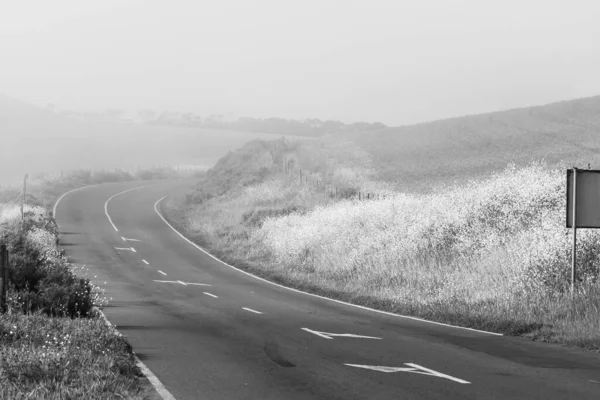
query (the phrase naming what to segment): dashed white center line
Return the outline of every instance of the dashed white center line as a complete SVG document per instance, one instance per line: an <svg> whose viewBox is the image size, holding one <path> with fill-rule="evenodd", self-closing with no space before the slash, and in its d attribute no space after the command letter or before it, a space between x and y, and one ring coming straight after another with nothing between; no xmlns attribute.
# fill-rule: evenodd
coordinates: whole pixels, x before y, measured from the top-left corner
<svg viewBox="0 0 600 400"><path fill-rule="evenodd" d="M263 313L249 308L243 307L241 308L243 309L250 312L258 314L262 314Z"/></svg>
<svg viewBox="0 0 600 400"><path fill-rule="evenodd" d="M131 251L135 253L138 252L132 247L131 246Z"/></svg>
<svg viewBox="0 0 600 400"><path fill-rule="evenodd" d="M179 283L182 285L187 286L187 284L186 283L179 280L175 281Z"/></svg>
<svg viewBox="0 0 600 400"><path fill-rule="evenodd" d="M165 276L167 275L167 274L160 270L158 270L158 272Z"/></svg>
<svg viewBox="0 0 600 400"><path fill-rule="evenodd" d="M214 298L218 298L219 297L215 295L207 292L202 292L206 295Z"/></svg>
<svg viewBox="0 0 600 400"><path fill-rule="evenodd" d="M144 259L142 261L147 265L149 265L149 262Z"/></svg>

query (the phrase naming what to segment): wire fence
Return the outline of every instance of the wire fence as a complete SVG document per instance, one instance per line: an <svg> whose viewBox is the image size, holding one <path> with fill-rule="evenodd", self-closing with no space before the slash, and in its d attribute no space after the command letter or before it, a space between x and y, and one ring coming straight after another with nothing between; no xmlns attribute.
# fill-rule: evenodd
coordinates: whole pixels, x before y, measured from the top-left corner
<svg viewBox="0 0 600 400"><path fill-rule="evenodd" d="M278 172L283 173L288 177L301 185L306 185L318 190L325 192L331 197L337 199L353 199L361 201L374 200L381 200L390 197L385 194L362 190L357 188L339 185L332 182L332 179L324 179L322 175L300 167L294 156L287 154L286 143L295 144L302 141L287 141L284 137L282 145L274 144L270 152L265 158L265 167L274 167ZM322 163L325 167L326 162Z"/></svg>

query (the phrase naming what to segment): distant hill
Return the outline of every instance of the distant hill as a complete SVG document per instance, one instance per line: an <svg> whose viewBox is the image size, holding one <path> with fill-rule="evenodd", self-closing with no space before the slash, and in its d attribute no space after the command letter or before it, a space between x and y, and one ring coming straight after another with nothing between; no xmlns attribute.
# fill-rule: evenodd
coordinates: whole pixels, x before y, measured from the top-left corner
<svg viewBox="0 0 600 400"><path fill-rule="evenodd" d="M356 135L355 143L370 154L379 177L395 183L398 189L427 191L429 187L442 183L462 182L466 178L484 177L493 171L505 168L508 163L525 164L533 160L544 159L551 166L557 165L562 161L571 166L587 167L589 162L593 168L600 169L600 96L538 106L442 120L414 125L391 128Z"/></svg>
<svg viewBox="0 0 600 400"><path fill-rule="evenodd" d="M142 124L82 121L30 105L9 97L0 95L0 185L13 182L28 173L32 175L41 172L59 172L63 170L90 168L95 170L121 168L132 172L139 164L142 168L153 166L191 164L212 165L223 155L250 140L272 135L223 130L157 126Z"/></svg>

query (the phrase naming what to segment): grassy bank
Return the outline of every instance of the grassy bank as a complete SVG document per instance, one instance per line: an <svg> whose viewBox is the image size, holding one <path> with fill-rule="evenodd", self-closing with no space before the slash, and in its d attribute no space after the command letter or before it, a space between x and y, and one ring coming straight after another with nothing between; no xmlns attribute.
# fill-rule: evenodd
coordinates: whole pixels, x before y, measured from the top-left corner
<svg viewBox="0 0 600 400"><path fill-rule="evenodd" d="M58 228L48 210L41 206L25 205L25 222L21 228L20 206L13 204L0 204L0 242L7 245L10 259L9 268L8 312L0 315L0 399L58 399L77 398L96 399L119 398L146 399L155 398L156 394L137 366L131 348L124 338L117 336L102 320L95 311L95 307L103 305L106 301L100 288L92 284L86 277L83 268L69 263L58 244Z"/></svg>
<svg viewBox="0 0 600 400"><path fill-rule="evenodd" d="M446 187L432 194L397 194L384 200L358 201L355 197L337 202L316 189L274 174L265 174L257 181L244 186L231 185L215 197L169 199L164 206L165 213L181 230L224 260L280 283L359 304L427 319L596 350L600 349L600 286L597 280L600 269L600 236L595 230L582 230L578 246L578 294L572 302L568 288L571 255L569 231L564 228L564 169L552 169L538 163L523 168L509 168L486 179L458 187Z"/></svg>
<svg viewBox="0 0 600 400"><path fill-rule="evenodd" d="M106 327L101 318L50 318L44 314L36 313L26 315L19 313L0 315L0 399L99 399L118 398L137 399L152 398L153 394L140 371L135 365L130 347L124 338L117 336Z"/></svg>

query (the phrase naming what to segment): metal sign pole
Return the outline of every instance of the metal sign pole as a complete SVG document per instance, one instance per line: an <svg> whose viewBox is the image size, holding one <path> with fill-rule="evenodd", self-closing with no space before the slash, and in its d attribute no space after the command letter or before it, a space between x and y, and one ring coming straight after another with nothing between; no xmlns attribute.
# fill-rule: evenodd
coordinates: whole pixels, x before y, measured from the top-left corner
<svg viewBox="0 0 600 400"><path fill-rule="evenodd" d="M577 189L576 191L577 175L577 169L573 166L573 172L572 207L572 219L573 237L572 260L571 283L571 291L572 297L574 297L575 289L576 263L576 254L577 232L577 227L576 212L577 208L576 197Z"/></svg>

